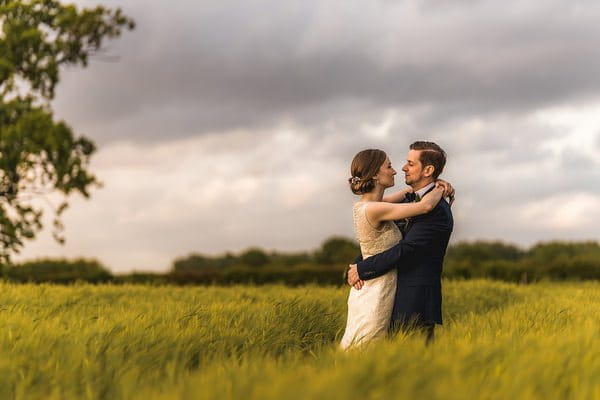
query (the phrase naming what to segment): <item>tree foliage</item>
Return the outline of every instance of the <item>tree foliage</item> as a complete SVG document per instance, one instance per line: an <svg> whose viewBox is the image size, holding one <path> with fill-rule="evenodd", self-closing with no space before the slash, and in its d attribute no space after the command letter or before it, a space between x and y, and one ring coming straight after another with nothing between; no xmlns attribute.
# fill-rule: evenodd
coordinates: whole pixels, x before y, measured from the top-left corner
<svg viewBox="0 0 600 400"><path fill-rule="evenodd" d="M101 6L91 9L80 9L73 5L66 5L54 0L0 0L0 263L9 262L11 254L19 252L25 239L33 239L42 228L42 207L33 203L35 199L55 193L61 197L60 205L53 206L55 213L53 237L63 243L61 215L68 205L67 196L76 191L87 198L91 187L100 185L95 176L88 171L89 160L95 149L94 142L82 136L76 137L67 123L54 121L50 103L54 96L61 65L87 66L90 57L101 51L106 39L119 36L123 29L133 29L135 22L122 14L121 9L111 10Z"/></svg>
<svg viewBox="0 0 600 400"><path fill-rule="evenodd" d="M269 257L262 249L256 248L250 248L243 252L239 257L241 264L251 267L260 267L266 265L269 261Z"/></svg>
<svg viewBox="0 0 600 400"><path fill-rule="evenodd" d="M446 262L450 262L459 261L467 264L471 268L483 262L493 260L515 261L524 256L525 252L514 245L496 241L489 242L485 241L477 241L473 242L462 242L449 247L446 256Z"/></svg>
<svg viewBox="0 0 600 400"><path fill-rule="evenodd" d="M317 263L328 264L337 264L345 266L353 262L356 256L360 254L360 247L352 240L342 237L331 237L325 241L315 255L315 259Z"/></svg>

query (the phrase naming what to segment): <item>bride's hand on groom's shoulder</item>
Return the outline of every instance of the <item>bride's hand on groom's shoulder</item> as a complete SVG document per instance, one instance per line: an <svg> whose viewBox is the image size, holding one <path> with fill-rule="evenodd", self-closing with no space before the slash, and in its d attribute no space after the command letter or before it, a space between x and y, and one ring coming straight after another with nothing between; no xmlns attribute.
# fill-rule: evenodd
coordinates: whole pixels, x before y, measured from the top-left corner
<svg viewBox="0 0 600 400"><path fill-rule="evenodd" d="M438 179L437 181L436 179L436 187L440 187L444 189L443 197L448 197L450 206L452 205L455 199L455 190L452 185L448 182L442 179Z"/></svg>

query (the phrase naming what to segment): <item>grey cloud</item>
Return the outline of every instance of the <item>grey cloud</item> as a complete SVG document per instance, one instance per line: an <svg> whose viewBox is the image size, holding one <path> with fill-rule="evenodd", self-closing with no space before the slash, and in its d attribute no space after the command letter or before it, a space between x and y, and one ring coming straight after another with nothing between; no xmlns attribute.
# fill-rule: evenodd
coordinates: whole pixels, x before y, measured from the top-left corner
<svg viewBox="0 0 600 400"><path fill-rule="evenodd" d="M582 150L573 147L569 147L562 150L560 167L572 171L582 171L586 169L595 167L597 163L589 156L581 151Z"/></svg>
<svg viewBox="0 0 600 400"><path fill-rule="evenodd" d="M67 71L56 106L60 114L77 125L91 126L98 140L115 140L124 133L134 140L154 141L234 129L271 126L286 118L310 125L320 121L312 119L317 108L323 113L338 114L355 111L347 104L362 103L366 109L429 105L431 119L443 121L493 113L523 112L545 106L600 94L600 84L595 73L600 67L600 53L596 50L600 34L593 16L600 16L600 6L585 2L585 13L576 13L571 5L566 11L555 2L534 2L526 10L512 11L509 5L490 2L454 1L435 8L430 2L418 2L418 12L389 3L361 4L362 14L349 13L347 3L291 2L210 2L192 3L180 1L174 5L160 2L150 7L144 2L130 2L125 8L138 22L138 28L110 44L111 53L121 55L117 64L94 62L89 71ZM134 130L133 121L145 120L147 125Z"/></svg>

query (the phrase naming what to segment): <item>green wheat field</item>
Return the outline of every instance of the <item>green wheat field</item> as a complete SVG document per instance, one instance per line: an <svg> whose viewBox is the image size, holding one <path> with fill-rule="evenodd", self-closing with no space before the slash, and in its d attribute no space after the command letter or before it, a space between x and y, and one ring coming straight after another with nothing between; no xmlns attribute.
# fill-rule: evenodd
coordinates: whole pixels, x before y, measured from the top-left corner
<svg viewBox="0 0 600 400"><path fill-rule="evenodd" d="M347 287L236 286L232 287L106 286L80 285L68 286L0 284L0 399L9 399L293 399L419 399L600 399L600 282L517 285L481 280L477 281L452 281L444 283L444 326L436 330L436 342L427 348L419 335L402 335L372 343L363 349L344 353L336 348L345 324Z"/></svg>

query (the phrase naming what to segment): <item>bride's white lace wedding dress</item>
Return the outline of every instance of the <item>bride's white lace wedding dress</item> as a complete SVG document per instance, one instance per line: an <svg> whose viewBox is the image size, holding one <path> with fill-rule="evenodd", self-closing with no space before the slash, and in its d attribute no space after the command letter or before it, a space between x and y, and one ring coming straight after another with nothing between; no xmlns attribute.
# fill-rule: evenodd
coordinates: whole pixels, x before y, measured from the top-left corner
<svg viewBox="0 0 600 400"><path fill-rule="evenodd" d="M393 269L387 273L377 278L365 281L362 289L358 290L351 288L348 300L348 314L346 328L339 347L343 349L354 347L386 334L389 327L396 289L397 270ZM384 251L395 245L401 240L402 236L396 224L391 221L385 221L376 228L372 226L367 219L366 212L369 202L357 202L353 207L355 233L364 259Z"/></svg>

